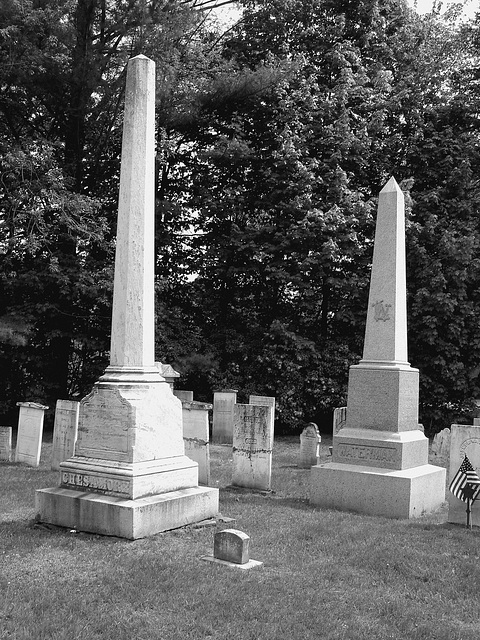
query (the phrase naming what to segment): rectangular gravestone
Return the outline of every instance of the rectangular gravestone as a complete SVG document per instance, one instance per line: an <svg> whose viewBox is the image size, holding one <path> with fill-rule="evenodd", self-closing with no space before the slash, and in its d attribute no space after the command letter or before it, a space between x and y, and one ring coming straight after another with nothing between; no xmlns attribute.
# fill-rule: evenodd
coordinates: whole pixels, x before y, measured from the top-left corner
<svg viewBox="0 0 480 640"><path fill-rule="evenodd" d="M210 484L210 462L209 439L209 412L212 408L212 404L192 401L182 401L183 436L185 447L185 455L192 460L198 463L198 470L199 484L206 485Z"/></svg>
<svg viewBox="0 0 480 640"><path fill-rule="evenodd" d="M52 463L51 466L52 470L60 470L60 463L65 461L74 455L75 445L77 434L80 402L65 400L58 400L56 404L53 439Z"/></svg>
<svg viewBox="0 0 480 640"><path fill-rule="evenodd" d="M214 392L213 415L212 442L219 444L232 444L233 440L233 411L237 396L237 390L223 390Z"/></svg>
<svg viewBox="0 0 480 640"><path fill-rule="evenodd" d="M466 454L478 474L480 475L480 426L458 425L451 425L449 473L448 480L449 485L457 472ZM448 522L459 524L466 525L466 512L467 504L456 497L449 491L447 491L448 509ZM472 526L480 526L480 500L476 500L472 506L471 517Z"/></svg>
<svg viewBox="0 0 480 640"><path fill-rule="evenodd" d="M235 404L234 411L233 454L233 466L232 485L254 489L261 491L271 491L271 478L273 439L272 416L273 408L263 405Z"/></svg>
<svg viewBox="0 0 480 640"><path fill-rule="evenodd" d="M173 394L182 401L186 401L191 402L193 401L193 391L185 390L173 390Z"/></svg>
<svg viewBox="0 0 480 640"><path fill-rule="evenodd" d="M446 428L435 434L431 447L431 451L433 455L437 458L443 458L448 462L450 448L451 432L450 428Z"/></svg>
<svg viewBox="0 0 480 640"><path fill-rule="evenodd" d="M12 427L0 426L0 461L10 462L12 457Z"/></svg>
<svg viewBox="0 0 480 640"><path fill-rule="evenodd" d="M249 398L249 404L254 405L264 406L268 406L272 408L271 417L271 429L273 434L274 430L275 412L275 405L276 401L275 397L266 396L250 395Z"/></svg>
<svg viewBox="0 0 480 640"><path fill-rule="evenodd" d="M335 435L346 425L347 415L347 407L345 406L343 407L339 407L334 409L333 420L333 435Z"/></svg>
<svg viewBox="0 0 480 640"><path fill-rule="evenodd" d="M43 432L44 412L48 407L37 403L28 402L16 404L20 407L15 459L15 462L21 462L35 467L39 465Z"/></svg>

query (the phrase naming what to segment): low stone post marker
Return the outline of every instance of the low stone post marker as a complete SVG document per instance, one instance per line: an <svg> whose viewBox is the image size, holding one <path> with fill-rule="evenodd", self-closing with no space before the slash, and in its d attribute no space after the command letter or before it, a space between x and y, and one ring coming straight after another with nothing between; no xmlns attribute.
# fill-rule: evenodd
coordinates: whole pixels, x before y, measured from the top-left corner
<svg viewBox="0 0 480 640"><path fill-rule="evenodd" d="M65 461L74 455L74 452L77 435L80 403L76 401L62 400L57 400L56 406L53 437L53 444L52 461L51 466L52 470L60 470L60 463Z"/></svg>
<svg viewBox="0 0 480 640"><path fill-rule="evenodd" d="M317 425L312 422L305 427L300 436L300 452L298 464L299 468L309 469L313 466L318 464L319 454L319 448L321 440Z"/></svg>
<svg viewBox="0 0 480 640"><path fill-rule="evenodd" d="M43 433L44 411L50 407L32 402L20 402L16 404L20 406L16 449L15 462L21 462L34 467L39 466Z"/></svg>
<svg viewBox="0 0 480 640"><path fill-rule="evenodd" d="M263 565L263 562L249 559L249 547L250 537L242 531L231 529L226 529L215 534L214 543L214 556L202 556L202 560L213 562L230 567L244 570Z"/></svg>
<svg viewBox="0 0 480 640"><path fill-rule="evenodd" d="M12 457L12 427L0 426L0 461L6 462L10 462Z"/></svg>

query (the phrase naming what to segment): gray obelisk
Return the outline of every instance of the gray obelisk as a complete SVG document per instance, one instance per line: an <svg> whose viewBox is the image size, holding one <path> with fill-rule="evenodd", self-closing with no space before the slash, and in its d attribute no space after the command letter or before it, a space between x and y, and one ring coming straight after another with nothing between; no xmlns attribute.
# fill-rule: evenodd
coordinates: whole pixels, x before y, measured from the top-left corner
<svg viewBox="0 0 480 640"><path fill-rule="evenodd" d="M418 404L419 372L407 362L407 334L404 197L396 181L392 177L379 194L378 210L363 357L359 364L350 367L349 376L346 425L333 437L332 462L311 467L311 502L315 505L390 517L413 518L435 509L445 500L445 469L428 464L428 440L418 426Z"/></svg>
<svg viewBox="0 0 480 640"><path fill-rule="evenodd" d="M75 456L60 464L61 487L36 491L37 520L85 531L136 539L212 517L218 513L218 489L198 486L198 464L185 456L182 423L182 405L155 365L154 340L154 155L155 133L155 63L142 55L129 60L127 73L118 216L111 340L110 365L93 390L81 403Z"/></svg>

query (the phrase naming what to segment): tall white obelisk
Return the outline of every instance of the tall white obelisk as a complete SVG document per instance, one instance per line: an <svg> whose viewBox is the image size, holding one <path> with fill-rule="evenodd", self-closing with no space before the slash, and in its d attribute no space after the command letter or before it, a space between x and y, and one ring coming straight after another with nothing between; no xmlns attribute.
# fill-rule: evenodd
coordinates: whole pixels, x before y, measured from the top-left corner
<svg viewBox="0 0 480 640"><path fill-rule="evenodd" d="M111 340L110 365L93 390L81 403L77 442L74 456L60 465L61 487L36 491L37 520L85 531L136 539L205 519L218 514L218 490L198 486L198 465L184 455L182 406L155 365L154 338L154 156L155 134L155 66L153 61L141 55L129 60L127 73L118 216Z"/></svg>
<svg viewBox="0 0 480 640"><path fill-rule="evenodd" d="M440 506L445 498L445 469L428 464L428 440L418 426L418 405L419 371L411 367L407 359L407 333L404 196L396 182L392 177L380 192L379 198L363 357L359 364L350 368L349 377L346 426L334 435L332 462L312 467L310 500L315 505L376 515L401 518L417 517Z"/></svg>

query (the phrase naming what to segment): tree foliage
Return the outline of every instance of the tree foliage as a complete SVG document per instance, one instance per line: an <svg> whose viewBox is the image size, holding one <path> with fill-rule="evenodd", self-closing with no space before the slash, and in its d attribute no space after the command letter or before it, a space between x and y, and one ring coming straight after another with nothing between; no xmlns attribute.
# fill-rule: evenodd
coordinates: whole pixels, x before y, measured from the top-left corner
<svg viewBox="0 0 480 640"><path fill-rule="evenodd" d="M359 361L362 347L377 195L391 174L403 185L409 205L407 219L410 359L421 371L421 417L430 433L446 425L478 395L480 343L476 318L479 251L478 206L478 84L479 22L458 23L455 14L418 16L403 0L244 0L241 19L224 31L207 18L211 2L141 0L7 0L0 9L0 144L1 282L4 305L0 324L5 412L20 398L48 401L85 392L107 361L113 248L125 64L129 57L141 51L157 62L157 359L174 364L198 399L209 400L213 389L223 386L277 397L280 428L294 429L344 403L349 364Z"/></svg>

